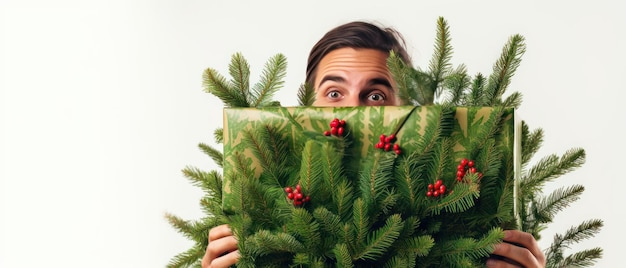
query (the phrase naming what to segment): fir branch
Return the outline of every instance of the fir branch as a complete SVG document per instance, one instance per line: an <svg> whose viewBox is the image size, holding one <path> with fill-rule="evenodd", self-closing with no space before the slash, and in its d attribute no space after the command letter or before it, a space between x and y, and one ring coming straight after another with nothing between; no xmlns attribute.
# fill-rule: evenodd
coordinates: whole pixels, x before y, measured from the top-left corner
<svg viewBox="0 0 626 268"><path fill-rule="evenodd" d="M447 96L447 100L445 103L465 105L464 100L464 90L470 87L471 85L470 77L467 73L466 66L462 64L444 78L443 87L448 89L449 96Z"/></svg>
<svg viewBox="0 0 626 268"><path fill-rule="evenodd" d="M518 34L511 36L503 49L500 57L493 67L493 72L489 79L485 92L485 104L490 106L496 104L506 90L509 84L511 79L521 62L521 57L525 52L525 48L524 37Z"/></svg>
<svg viewBox="0 0 626 268"><path fill-rule="evenodd" d="M346 179L343 173L343 161L344 154L329 143L325 143L321 150L321 161L316 161L324 163L320 166L322 170L321 174L323 175L322 183L326 184L324 191L324 195L327 191L330 194L333 190L337 188L340 183L346 180Z"/></svg>
<svg viewBox="0 0 626 268"><path fill-rule="evenodd" d="M557 267L590 267L594 265L598 259L602 258L603 252L601 248L598 247L590 249L581 251L571 255L567 257L562 261L554 266L550 265L545 266L548 268Z"/></svg>
<svg viewBox="0 0 626 268"><path fill-rule="evenodd" d="M215 142L219 144L223 144L224 140L223 132L223 128L217 128L214 132L214 136Z"/></svg>
<svg viewBox="0 0 626 268"><path fill-rule="evenodd" d="M297 95L298 104L301 106L312 106L315 101L316 97L315 92L313 86L307 83L302 83L304 84L301 84L298 90Z"/></svg>
<svg viewBox="0 0 626 268"><path fill-rule="evenodd" d="M354 267L350 253L346 244L341 243L336 245L335 246L332 251L335 257L337 262L336 265L337 268L350 268Z"/></svg>
<svg viewBox="0 0 626 268"><path fill-rule="evenodd" d="M400 231L403 227L403 223L400 214L395 214L387 218L384 226L374 231L367 239L367 244L362 252L358 252L353 258L356 260L375 260L379 257L386 253L388 248L395 242L399 235Z"/></svg>
<svg viewBox="0 0 626 268"><path fill-rule="evenodd" d="M203 74L203 81L204 91L213 95L219 98L224 102L225 106L234 107L249 107L249 103L247 101L246 96L241 94L239 91L232 89L232 85L226 81L226 79L215 70L211 68L207 68Z"/></svg>
<svg viewBox="0 0 626 268"><path fill-rule="evenodd" d="M311 192L316 192L317 188L319 188L318 183L321 179L325 168L323 164L319 160L320 154L319 150L320 148L319 144L311 140L306 142L301 155L301 161L299 173L299 182L302 188L307 190ZM312 198L319 198L317 192ZM322 194L322 198L328 195Z"/></svg>
<svg viewBox="0 0 626 268"><path fill-rule="evenodd" d="M194 231L193 226L189 221L184 220L181 218L175 215L166 212L165 217L171 226L172 226L180 233L184 235L186 237L192 240Z"/></svg>
<svg viewBox="0 0 626 268"><path fill-rule="evenodd" d="M223 154L218 150L204 143L199 143L198 146L201 150L204 153L213 159L216 164L221 168L223 168Z"/></svg>
<svg viewBox="0 0 626 268"><path fill-rule="evenodd" d="M465 100L464 104L468 105L469 106L482 106L484 105L483 98L484 94L484 90L486 83L486 79L482 74L478 73L473 80L472 83L470 91Z"/></svg>
<svg viewBox="0 0 626 268"><path fill-rule="evenodd" d="M406 64L394 51L390 51L390 55L387 59L387 65L391 74L392 74L393 79L396 83L397 91L397 95L399 99L404 100L405 104L414 104L413 101L417 99L415 91L410 90L416 88L415 83L409 75L411 67Z"/></svg>
<svg viewBox="0 0 626 268"><path fill-rule="evenodd" d="M321 229L327 233L331 234L329 238L335 238L339 241L343 239L341 230L342 226L341 218L338 215L334 214L325 207L317 207L313 212L313 216L317 222L319 222Z"/></svg>
<svg viewBox="0 0 626 268"><path fill-rule="evenodd" d="M246 238L246 248L254 249L254 255L262 256L276 253L277 252L288 252L292 253L304 251L306 246L297 240L294 236L281 232L273 233L267 230L259 230L258 232Z"/></svg>
<svg viewBox="0 0 626 268"><path fill-rule="evenodd" d="M536 215L541 215L537 220L542 223L548 223L552 221L554 216L560 211L561 211L580 198L585 188L581 185L575 185L565 188L560 188L552 192L548 197L541 199L537 202L537 210Z"/></svg>
<svg viewBox="0 0 626 268"><path fill-rule="evenodd" d="M434 96L438 96L440 94L439 89L441 88L440 83L444 81L444 75L450 71L451 67L450 61L452 57L452 50L451 41L448 24L443 17L439 17L437 23L437 31L435 41L435 51L429 65L429 71L432 77L432 83L430 86L430 90L432 90Z"/></svg>
<svg viewBox="0 0 626 268"><path fill-rule="evenodd" d="M366 204L363 199L359 198L354 202L353 209L353 220L352 224L354 228L353 239L357 244L353 246L353 256L357 255L357 253L362 251L364 246L361 242L365 241L370 230L370 220L368 216L368 209Z"/></svg>
<svg viewBox="0 0 626 268"><path fill-rule="evenodd" d="M456 184L453 190L449 192L449 194L439 200L428 207L428 211L429 211L431 215L439 215L441 211L445 211L449 213L457 213L465 211L472 207L475 203L475 199L479 197L479 186L473 183L469 184Z"/></svg>
<svg viewBox="0 0 626 268"><path fill-rule="evenodd" d="M541 186L545 183L555 178L563 175L581 166L585 161L585 150L578 148L574 148L567 151L559 158L554 154L544 157L529 170L527 175L522 177L520 184L521 194L524 196L532 196L534 192L539 191Z"/></svg>
<svg viewBox="0 0 626 268"><path fill-rule="evenodd" d="M287 63L285 55L279 53L268 60L262 74L261 81L254 85L252 89L252 107L262 107L272 105L276 106L274 101L271 99L276 92L281 88L284 83L283 80L286 74Z"/></svg>
<svg viewBox="0 0 626 268"><path fill-rule="evenodd" d="M522 102L522 93L518 92L514 92L510 95L503 101L501 105L504 107L511 107L516 109L520 107Z"/></svg>
<svg viewBox="0 0 626 268"><path fill-rule="evenodd" d="M375 203L378 199L378 197L384 197L383 192L384 194L387 187L388 187L393 175L393 165L396 157L391 154L387 153L376 152L367 160L368 162L361 173L359 181L359 189L362 197L366 203Z"/></svg>
<svg viewBox="0 0 626 268"><path fill-rule="evenodd" d="M214 170L207 172L201 170L195 167L188 166L182 170L184 176L190 180L192 184L202 189L210 196L215 196L219 199L221 199L222 187L222 178L221 174Z"/></svg>
<svg viewBox="0 0 626 268"><path fill-rule="evenodd" d="M201 259L205 252L205 249L197 244L190 248L186 251L178 254L171 258L169 262L166 266L168 268L180 268L197 267L201 267Z"/></svg>
<svg viewBox="0 0 626 268"><path fill-rule="evenodd" d="M293 210L292 218L288 225L288 229L295 234L295 235L301 241L305 251L318 256L323 252L324 252L321 246L322 244L322 239L320 233L320 228L319 224L315 221L313 215L305 209L297 208Z"/></svg>
<svg viewBox="0 0 626 268"><path fill-rule="evenodd" d="M229 65L229 73L232 78L231 79L232 91L237 92L242 98L246 100L246 103L252 103L251 98L249 94L250 90L249 86L250 74L250 65L241 53L236 53L232 55L230 64Z"/></svg>
<svg viewBox="0 0 626 268"><path fill-rule="evenodd" d="M569 229L563 234L557 234L549 248L545 250L546 258L548 262L546 267L564 267L560 264L567 263L578 263L585 264L601 257L602 250L598 248L574 254L574 255L564 258L563 253L564 248L568 248L570 245L591 237L598 233L603 225L603 220L594 219L585 221L579 225Z"/></svg>
<svg viewBox="0 0 626 268"><path fill-rule="evenodd" d="M529 162L538 151L543 143L544 134L542 129L536 129L531 132L529 131L529 127L525 121L522 121L522 142L521 146L522 150L522 169L525 169Z"/></svg>
<svg viewBox="0 0 626 268"><path fill-rule="evenodd" d="M343 221L347 221L348 218L351 217L352 205L354 202L354 188L348 180L344 181L335 188L332 194L333 200L336 205L335 211L340 217Z"/></svg>

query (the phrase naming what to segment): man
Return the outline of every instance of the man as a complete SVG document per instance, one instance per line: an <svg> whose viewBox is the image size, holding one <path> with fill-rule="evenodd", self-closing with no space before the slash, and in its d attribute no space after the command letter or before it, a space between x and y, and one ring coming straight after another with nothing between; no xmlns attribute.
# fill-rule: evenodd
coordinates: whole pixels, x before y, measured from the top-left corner
<svg viewBox="0 0 626 268"><path fill-rule="evenodd" d="M405 43L401 35L393 29L380 27L366 22L352 22L337 27L325 34L311 50L307 65L306 82L313 85L317 96L313 106L364 106L397 105L404 103L399 97L395 89L395 83L387 67L386 62L390 51L394 51L406 64L411 65L410 59L404 47ZM497 245L493 254L501 257L491 258L487 261L487 267L545 267L545 257L534 238L531 234L515 230L505 230L504 243ZM236 239L227 225L222 225L209 230L209 243L202 261L202 268L228 267L236 263L239 256Z"/></svg>

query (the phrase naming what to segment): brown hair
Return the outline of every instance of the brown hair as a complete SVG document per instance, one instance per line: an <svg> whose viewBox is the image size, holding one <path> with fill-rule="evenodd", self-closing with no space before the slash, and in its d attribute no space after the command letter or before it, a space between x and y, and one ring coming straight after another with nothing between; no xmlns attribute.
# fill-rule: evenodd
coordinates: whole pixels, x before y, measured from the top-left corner
<svg viewBox="0 0 626 268"><path fill-rule="evenodd" d="M390 28L383 28L371 23L360 21L354 21L336 27L325 34L313 47L310 52L307 65L305 82L314 87L315 74L318 66L323 57L333 50L346 47L357 48L375 49L387 53L393 51L408 65L412 64L410 58L405 48L405 41L401 34L394 29Z"/></svg>

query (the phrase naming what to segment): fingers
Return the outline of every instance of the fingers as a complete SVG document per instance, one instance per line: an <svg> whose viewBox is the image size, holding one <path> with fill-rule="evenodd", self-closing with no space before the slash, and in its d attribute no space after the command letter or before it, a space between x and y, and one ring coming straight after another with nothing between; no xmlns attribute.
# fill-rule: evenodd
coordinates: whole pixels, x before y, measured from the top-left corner
<svg viewBox="0 0 626 268"><path fill-rule="evenodd" d="M544 267L546 263L545 256L538 243L536 239L530 233L524 232L517 230L506 230L505 233L504 241L522 246L529 251L537 262L539 263L540 267Z"/></svg>
<svg viewBox="0 0 626 268"><path fill-rule="evenodd" d="M208 240L210 244L210 242L227 236L231 236L232 232L227 224L223 224L215 227L209 230Z"/></svg>
<svg viewBox="0 0 626 268"><path fill-rule="evenodd" d="M239 252L240 251L236 250L214 259L210 261L205 262L205 258L203 258L202 265L203 268L226 268L230 267L235 264L236 264L239 258Z"/></svg>
<svg viewBox="0 0 626 268"><path fill-rule="evenodd" d="M229 227L226 225L221 225L211 229L209 232L208 239L209 242L201 263L203 268L209 268L228 267L236 263L239 257L239 253L237 249L237 241Z"/></svg>
<svg viewBox="0 0 626 268"><path fill-rule="evenodd" d="M514 230L505 231L504 243L498 244L493 253L504 258L491 258L486 265L489 267L545 267L545 257L543 253L540 249L537 242L531 234Z"/></svg>

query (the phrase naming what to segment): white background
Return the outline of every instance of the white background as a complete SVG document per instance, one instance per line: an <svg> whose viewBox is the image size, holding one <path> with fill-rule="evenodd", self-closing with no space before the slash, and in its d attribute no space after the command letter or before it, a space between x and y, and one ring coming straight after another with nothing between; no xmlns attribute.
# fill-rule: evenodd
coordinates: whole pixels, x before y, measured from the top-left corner
<svg viewBox="0 0 626 268"><path fill-rule="evenodd" d="M258 75L266 60L277 53L286 54L289 65L286 84L277 97L284 105L296 105L295 92L304 78L305 64L310 47L331 27L353 20L378 21L404 32L415 65L425 68L432 54L437 17L443 16L450 25L455 65L465 62L471 74L488 74L509 37L518 33L526 37L527 51L509 89L525 95L520 114L531 127L545 130L544 145L537 156L560 155L570 148L585 148L588 160L582 167L550 184L547 189L582 183L586 189L581 199L559 214L540 242L546 248L555 234L592 217L605 220L605 228L593 238L574 245L573 251L600 246L606 251L596 267L619 267L625 222L623 213L625 147L621 132L624 119L620 107L624 94L626 19L616 1L248 1L0 1L0 267L164 267L173 256L189 248L192 243L170 227L163 216L166 211L190 220L203 216L198 204L202 192L183 177L180 170L188 165L210 170L218 167L196 148L200 141L214 146L213 129L221 127L222 101L202 90L201 73L210 66L226 76L231 55L241 51L253 68L252 82L258 81Z"/></svg>

